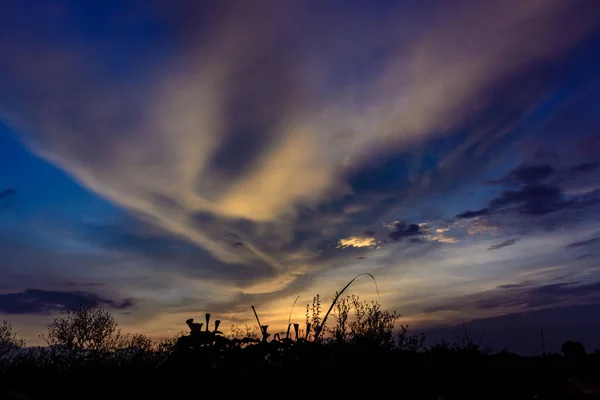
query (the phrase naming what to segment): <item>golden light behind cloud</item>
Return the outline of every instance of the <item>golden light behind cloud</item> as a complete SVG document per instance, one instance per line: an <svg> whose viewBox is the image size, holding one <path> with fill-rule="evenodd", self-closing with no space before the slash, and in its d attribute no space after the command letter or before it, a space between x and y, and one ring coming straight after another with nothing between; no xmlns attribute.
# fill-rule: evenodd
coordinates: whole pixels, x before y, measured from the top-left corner
<svg viewBox="0 0 600 400"><path fill-rule="evenodd" d="M364 247L375 247L377 244L377 240L372 237L365 237L351 236L351 237L340 239L336 247L338 248L357 247L357 248Z"/></svg>

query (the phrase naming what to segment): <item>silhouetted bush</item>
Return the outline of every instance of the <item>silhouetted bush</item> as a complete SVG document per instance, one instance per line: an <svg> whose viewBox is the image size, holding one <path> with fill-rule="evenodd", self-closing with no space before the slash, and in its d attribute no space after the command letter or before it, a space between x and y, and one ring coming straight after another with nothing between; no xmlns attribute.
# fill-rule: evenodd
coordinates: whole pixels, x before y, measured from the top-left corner
<svg viewBox="0 0 600 400"><path fill-rule="evenodd" d="M583 344L577 341L568 341L563 343L561 347L561 351L565 358L572 359L576 360L584 358L587 354L585 348Z"/></svg>
<svg viewBox="0 0 600 400"><path fill-rule="evenodd" d="M12 329L11 324L4 319L0 325L0 366L8 362L16 356L18 350L24 347L25 341L17 336L17 335Z"/></svg>
<svg viewBox="0 0 600 400"><path fill-rule="evenodd" d="M68 367L88 361L95 361L104 360L114 356L115 352L123 345L121 334L118 325L113 316L99 305L81 305L73 310L69 310L66 314L57 316L54 321L48 328L48 334L39 336L46 342L53 358L59 366Z"/></svg>

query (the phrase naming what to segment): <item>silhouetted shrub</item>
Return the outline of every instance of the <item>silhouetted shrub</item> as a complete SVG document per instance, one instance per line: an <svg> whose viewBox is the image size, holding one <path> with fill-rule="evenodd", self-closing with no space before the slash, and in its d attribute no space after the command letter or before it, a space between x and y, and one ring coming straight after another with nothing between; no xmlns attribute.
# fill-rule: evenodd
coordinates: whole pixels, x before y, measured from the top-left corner
<svg viewBox="0 0 600 400"><path fill-rule="evenodd" d="M570 359L575 360L585 358L586 352L584 345L580 342L576 341L567 341L562 344L561 349L562 354L563 353L564 357Z"/></svg>
<svg viewBox="0 0 600 400"><path fill-rule="evenodd" d="M401 351L405 352L414 353L418 353L422 352L426 350L425 341L426 343L426 337L423 333L417 334L410 334L408 331L409 325L400 325L400 329L396 336L396 348Z"/></svg>
<svg viewBox="0 0 600 400"><path fill-rule="evenodd" d="M86 361L96 361L106 359L114 354L123 344L121 334L118 325L113 316L99 305L81 305L76 308L56 317L53 323L49 326L47 335L40 336L47 344L54 359L59 361L63 366Z"/></svg>
<svg viewBox="0 0 600 400"><path fill-rule="evenodd" d="M359 296L351 295L346 297L338 299L334 307L334 316L337 322L335 326L328 330L332 336L332 340L338 344L345 343L357 345L365 345L391 349L394 345L393 329L396 321L400 316L397 312L393 311L383 310L378 302L374 301L369 302L360 300Z"/></svg>
<svg viewBox="0 0 600 400"><path fill-rule="evenodd" d="M24 339L18 338L16 333L12 329L11 324L4 319L0 325L0 363L6 363L10 359L14 357L17 351L24 347L25 343Z"/></svg>

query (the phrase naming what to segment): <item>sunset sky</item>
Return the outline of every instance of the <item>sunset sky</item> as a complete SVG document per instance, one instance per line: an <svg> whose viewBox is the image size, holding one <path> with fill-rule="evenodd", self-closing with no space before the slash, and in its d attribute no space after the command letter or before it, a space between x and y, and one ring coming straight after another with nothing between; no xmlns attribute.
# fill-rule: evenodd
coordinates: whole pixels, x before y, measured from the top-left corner
<svg viewBox="0 0 600 400"><path fill-rule="evenodd" d="M305 304L318 292L326 302L357 273L369 272L377 278L382 306L402 313L401 322L439 335L473 319L473 333L485 328L491 345L535 352L539 343L539 328L544 325L550 343L579 338L591 347L600 324L600 3L587 0L328 1L324 0L144 0L69 1L9 0L0 9L0 315L34 346L56 314L82 302L98 303L111 310L124 331L167 337L186 328L184 320L211 312L226 327L254 323L253 304L272 331L285 330L292 302L300 296L291 318L303 324ZM378 300L372 280L360 278L351 291L368 300Z"/></svg>

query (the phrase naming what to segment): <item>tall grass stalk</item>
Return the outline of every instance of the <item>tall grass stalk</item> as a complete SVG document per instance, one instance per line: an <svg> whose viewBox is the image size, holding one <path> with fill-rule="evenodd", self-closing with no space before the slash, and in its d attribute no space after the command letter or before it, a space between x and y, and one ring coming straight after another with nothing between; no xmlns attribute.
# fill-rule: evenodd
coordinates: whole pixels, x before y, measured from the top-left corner
<svg viewBox="0 0 600 400"><path fill-rule="evenodd" d="M297 301L300 297L299 295L295 300L292 306L289 314L288 323L288 331L289 329L289 325L290 327L292 313L295 305Z"/></svg>
<svg viewBox="0 0 600 400"><path fill-rule="evenodd" d="M361 273L356 276L347 284L344 287L340 292L336 292L336 294L332 303L324 317L320 325L321 326L316 327L315 335L314 340L317 340L319 336L324 329L326 321L330 313L334 307L336 303L340 297L345 291L355 280L361 276L366 275L370 276L374 282L377 293L379 299L380 297L378 288L377 283L373 275L369 273Z"/></svg>
<svg viewBox="0 0 600 400"><path fill-rule="evenodd" d="M266 331L265 332L263 327L260 322L259 318L255 309L254 305L251 306L251 307L253 311L255 316L260 330L261 330L261 335L262 333L264 339Z"/></svg>

